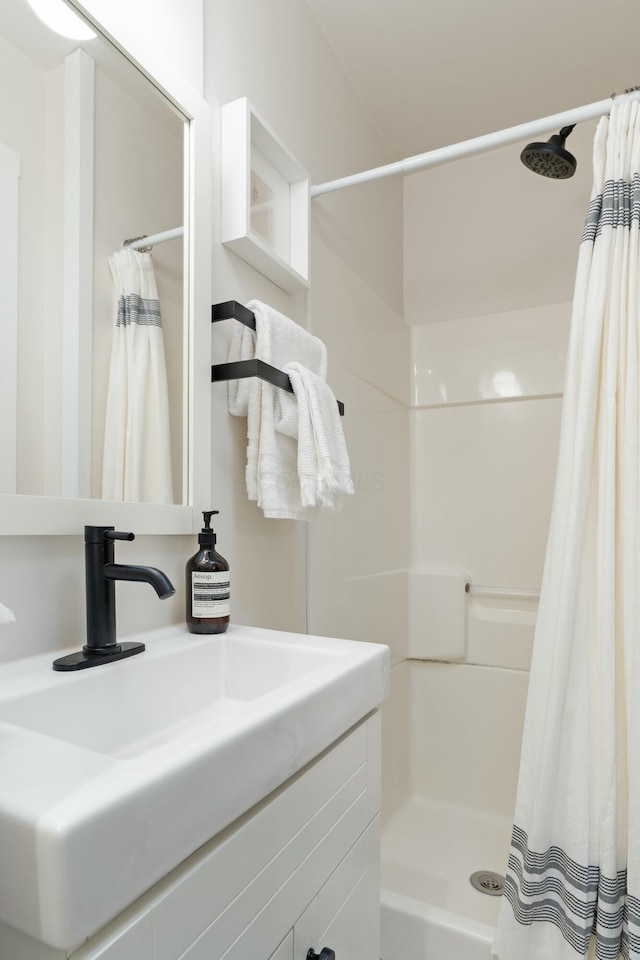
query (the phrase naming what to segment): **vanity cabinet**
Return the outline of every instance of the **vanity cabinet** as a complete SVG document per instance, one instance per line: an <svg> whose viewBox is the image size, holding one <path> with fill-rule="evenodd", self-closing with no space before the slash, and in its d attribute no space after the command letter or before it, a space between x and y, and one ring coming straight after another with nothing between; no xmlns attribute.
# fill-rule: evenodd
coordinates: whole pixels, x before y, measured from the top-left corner
<svg viewBox="0 0 640 960"><path fill-rule="evenodd" d="M376 712L363 720L307 766L192 855L100 933L70 955L71 960L304 960L311 947L319 954L324 946L335 950L336 960L379 960L379 821L380 799L380 715ZM0 950L2 960L66 960L67 954L17 937L11 953ZM188 816L188 797L181 815ZM4 931L0 927L0 949Z"/></svg>

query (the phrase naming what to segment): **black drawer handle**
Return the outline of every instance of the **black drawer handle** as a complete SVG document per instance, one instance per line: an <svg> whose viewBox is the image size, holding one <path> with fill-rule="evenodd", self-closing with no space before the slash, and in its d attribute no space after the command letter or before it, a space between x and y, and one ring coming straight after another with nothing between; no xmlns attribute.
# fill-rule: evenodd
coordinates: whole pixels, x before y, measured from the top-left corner
<svg viewBox="0 0 640 960"><path fill-rule="evenodd" d="M306 960L336 960L336 953L331 949L326 947L321 950L320 954L316 954L312 948L309 949Z"/></svg>

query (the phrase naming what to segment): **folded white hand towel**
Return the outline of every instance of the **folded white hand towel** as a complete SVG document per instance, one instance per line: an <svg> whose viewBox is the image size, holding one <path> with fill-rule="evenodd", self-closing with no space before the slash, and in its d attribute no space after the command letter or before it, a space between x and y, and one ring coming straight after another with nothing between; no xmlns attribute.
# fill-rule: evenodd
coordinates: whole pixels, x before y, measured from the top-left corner
<svg viewBox="0 0 640 960"><path fill-rule="evenodd" d="M308 507L318 505L335 510L342 495L354 493L348 453L335 396L325 381L299 363L293 361L284 368L291 381L298 408L298 468L302 505Z"/></svg>
<svg viewBox="0 0 640 960"><path fill-rule="evenodd" d="M15 621L15 615L12 610L0 603L0 624L7 624Z"/></svg>
<svg viewBox="0 0 640 960"><path fill-rule="evenodd" d="M247 417L247 453L246 482L249 499L256 500L266 517L309 520L312 514L301 503L294 427L297 423L296 402L294 396L257 378L238 382L229 389L229 409L232 414ZM327 356L325 345L293 321L261 301L253 300L246 305L256 317L255 339L249 328L234 332L228 360L258 358L281 370L294 359L302 362L322 378L326 378Z"/></svg>

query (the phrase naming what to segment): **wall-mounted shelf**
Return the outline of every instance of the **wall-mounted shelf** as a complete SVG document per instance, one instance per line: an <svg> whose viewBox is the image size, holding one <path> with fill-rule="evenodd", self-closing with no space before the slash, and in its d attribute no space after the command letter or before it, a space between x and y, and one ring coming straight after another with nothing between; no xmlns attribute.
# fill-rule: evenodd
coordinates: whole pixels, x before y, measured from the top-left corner
<svg viewBox="0 0 640 960"><path fill-rule="evenodd" d="M282 371L259 359L250 359L213 365L211 369L211 376L212 382L218 382L251 377L257 377L289 392L294 393L289 377ZM254 330L256 330L255 314L237 301L228 301L212 305L212 322L217 322L228 319L235 319ZM344 416L344 403L337 401L340 416Z"/></svg>
<svg viewBox="0 0 640 960"><path fill-rule="evenodd" d="M293 293L309 288L309 229L310 183L309 175L271 128L256 112L245 97L221 107L221 239L224 244L287 292Z"/></svg>

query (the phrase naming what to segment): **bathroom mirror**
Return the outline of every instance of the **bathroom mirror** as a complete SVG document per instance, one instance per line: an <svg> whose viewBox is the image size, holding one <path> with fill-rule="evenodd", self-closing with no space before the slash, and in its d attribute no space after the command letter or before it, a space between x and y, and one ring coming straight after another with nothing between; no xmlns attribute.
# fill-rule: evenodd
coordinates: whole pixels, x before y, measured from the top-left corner
<svg viewBox="0 0 640 960"><path fill-rule="evenodd" d="M85 20L87 39L76 39L56 33L40 20L26 0L3 0L0 12L0 73L4 90L13 92L0 103L0 207L3 225L0 246L0 533L81 533L83 523L111 523L149 533L191 532L193 508L206 501L209 473L209 323L210 228L205 214L209 212L209 112L203 99L165 66L131 59L96 21ZM109 261L127 239L173 231L170 240L154 243L150 256L158 289L166 363L169 459L172 494L137 497L161 502L119 502L102 500L102 466L113 333L116 325L113 279ZM118 388L127 386L128 369L116 369ZM150 444L151 431L144 429L144 442Z"/></svg>

